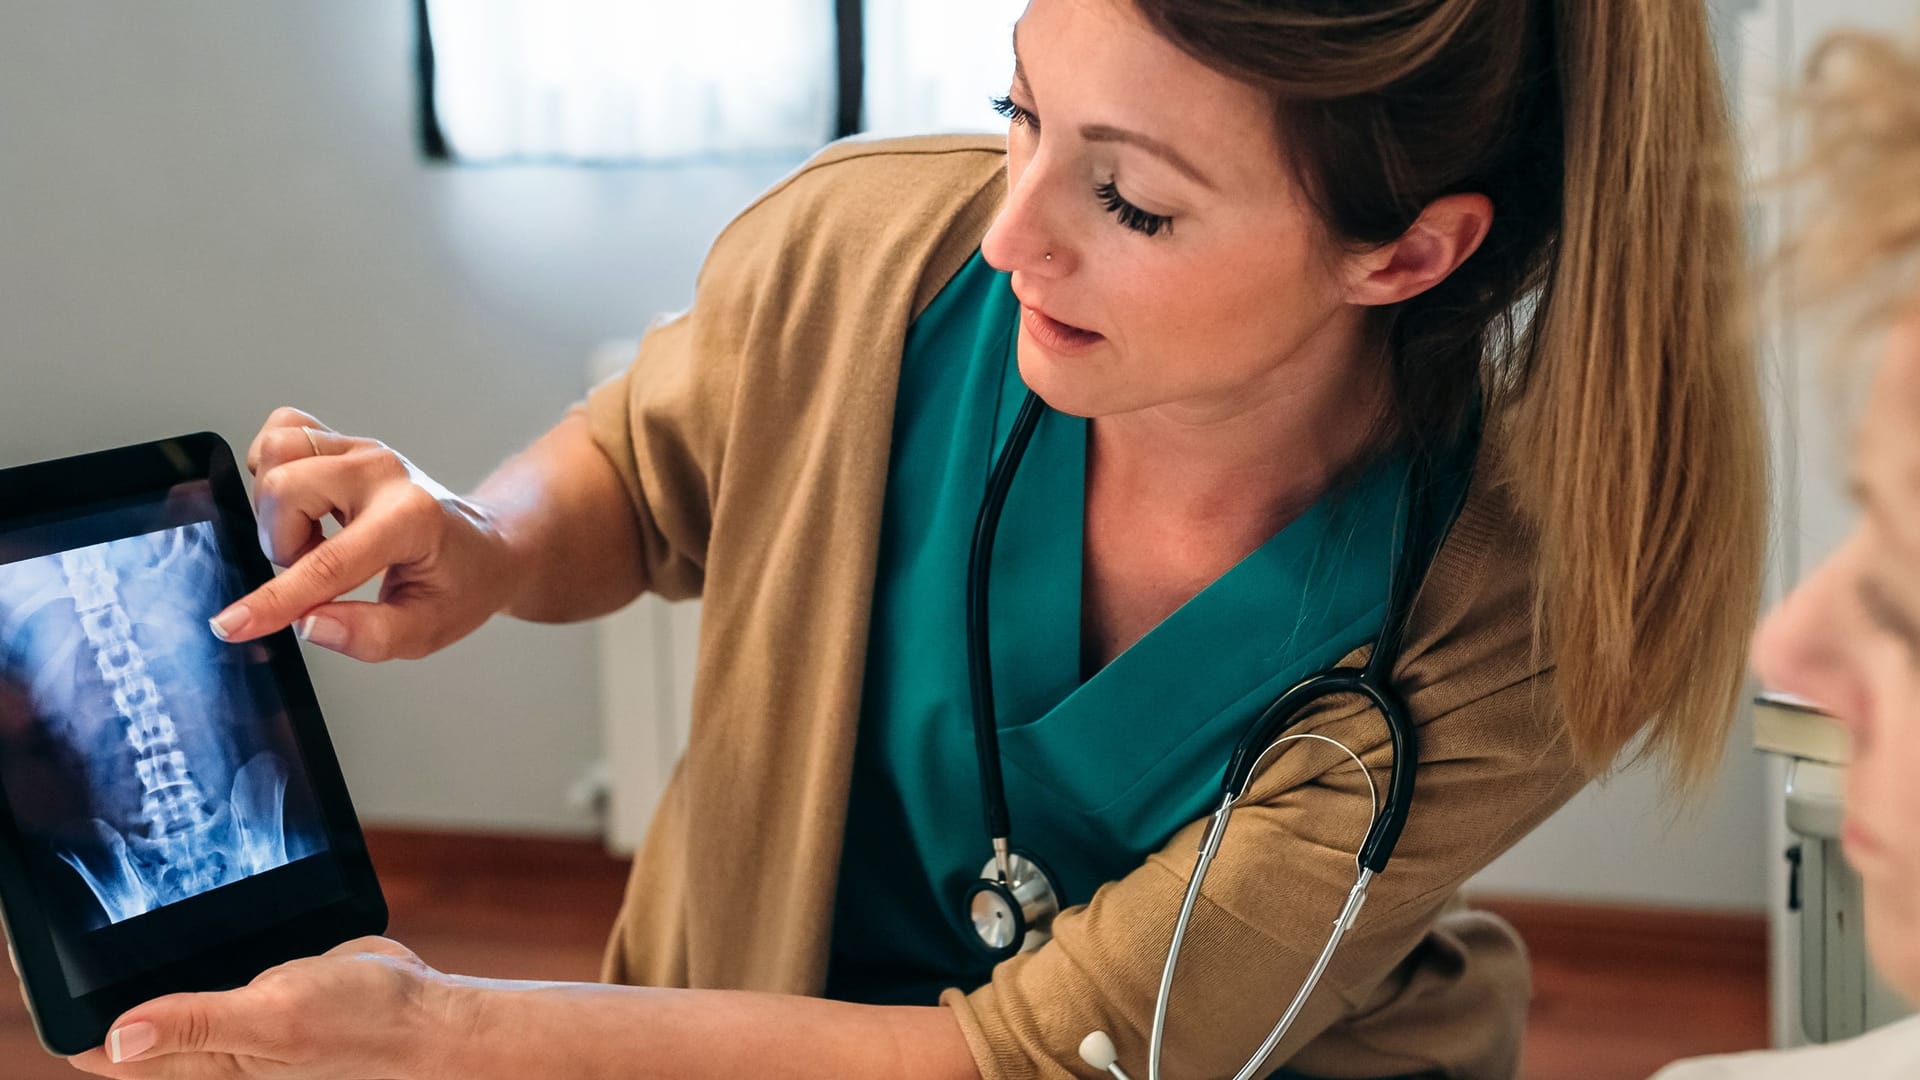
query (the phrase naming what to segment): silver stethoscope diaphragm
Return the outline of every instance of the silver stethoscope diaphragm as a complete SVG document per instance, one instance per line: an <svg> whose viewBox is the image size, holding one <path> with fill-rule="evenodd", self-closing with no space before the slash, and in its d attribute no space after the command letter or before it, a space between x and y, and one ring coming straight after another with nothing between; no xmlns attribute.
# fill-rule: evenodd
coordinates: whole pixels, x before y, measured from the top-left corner
<svg viewBox="0 0 1920 1080"><path fill-rule="evenodd" d="M1034 860L1018 852L1009 855L1007 880L1002 881L999 858L990 859L981 871L981 878L968 890L967 903L969 916L980 944L996 956L1009 956L1039 948L1051 937L1051 924L1060 909L1058 894L1045 870Z"/></svg>

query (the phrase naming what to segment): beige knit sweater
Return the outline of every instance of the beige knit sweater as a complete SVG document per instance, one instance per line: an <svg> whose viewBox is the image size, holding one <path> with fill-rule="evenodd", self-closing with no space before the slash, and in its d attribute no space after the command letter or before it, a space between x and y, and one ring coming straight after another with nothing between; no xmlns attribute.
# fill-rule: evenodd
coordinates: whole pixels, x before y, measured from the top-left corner
<svg viewBox="0 0 1920 1080"><path fill-rule="evenodd" d="M648 588L667 597L704 600L691 741L637 860L604 968L612 982L818 994L824 985L900 360L909 323L977 248L1006 191L1004 142L985 137L837 143L778 185L723 231L700 274L693 308L649 332L630 371L597 389L583 406L598 442L622 475L641 525ZM1499 448L1487 447L1464 512L1430 570L1396 674L1420 725L1418 797L1396 855L1303 1016L1272 1062L1323 1077L1513 1075L1529 986L1523 948L1494 918L1456 910L1460 884L1566 801L1585 782L1550 711L1551 684L1535 649L1528 572L1534 556L1499 483ZM1368 789L1358 769L1336 751L1306 743L1273 759L1237 814L1191 929L1171 1010L1166 1070L1181 1078L1230 1074L1259 1043L1305 974L1354 878L1354 851L1368 824ZM1163 954L1202 830L1196 821L1130 874L1059 917L1051 944L998 966L991 983L946 994L985 1078L1094 1076L1075 1051L1087 1031L1107 1030L1135 1075L1144 1075L1145 1045ZM1328 706L1303 726L1344 740L1384 776L1386 735L1377 718L1352 706ZM955 828L975 828L968 808L956 808Z"/></svg>

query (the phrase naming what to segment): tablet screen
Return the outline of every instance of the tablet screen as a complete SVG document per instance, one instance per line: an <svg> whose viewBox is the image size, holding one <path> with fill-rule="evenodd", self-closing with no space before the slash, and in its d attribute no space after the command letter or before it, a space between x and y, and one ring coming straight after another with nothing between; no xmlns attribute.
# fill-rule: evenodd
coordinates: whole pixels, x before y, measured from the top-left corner
<svg viewBox="0 0 1920 1080"><path fill-rule="evenodd" d="M207 620L241 595L242 576L225 549L210 485L201 479L160 494L0 531L0 779L73 996L113 983L339 896L343 886L326 850L327 834L263 645L226 645L211 634Z"/></svg>

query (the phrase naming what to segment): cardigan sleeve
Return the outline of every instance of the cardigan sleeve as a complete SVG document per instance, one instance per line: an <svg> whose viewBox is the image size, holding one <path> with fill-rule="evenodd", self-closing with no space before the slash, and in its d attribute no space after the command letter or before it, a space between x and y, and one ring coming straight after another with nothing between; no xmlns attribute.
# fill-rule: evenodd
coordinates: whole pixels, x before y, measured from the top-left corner
<svg viewBox="0 0 1920 1080"><path fill-rule="evenodd" d="M747 302L722 264L719 274L704 273L692 309L657 322L644 336L635 359L626 370L595 388L573 411L585 416L594 441L620 476L639 528L645 587L673 601L701 594L716 486L737 374L739 309Z"/></svg>

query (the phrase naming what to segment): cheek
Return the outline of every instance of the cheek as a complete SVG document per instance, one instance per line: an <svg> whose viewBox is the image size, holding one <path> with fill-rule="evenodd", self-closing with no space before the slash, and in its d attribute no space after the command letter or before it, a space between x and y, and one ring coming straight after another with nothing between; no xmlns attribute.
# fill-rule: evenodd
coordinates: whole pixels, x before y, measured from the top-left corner
<svg viewBox="0 0 1920 1080"><path fill-rule="evenodd" d="M1861 706L1847 717L1852 737L1853 759L1847 771L1849 811L1872 819L1877 831L1890 840L1905 840L1920 817L1920 759L1920 675L1906 647L1880 635L1860 635L1849 638L1847 646L1859 667L1856 694ZM1920 866L1920 837L1911 845L1916 866Z"/></svg>
<svg viewBox="0 0 1920 1080"><path fill-rule="evenodd" d="M1920 998L1920 831L1920 714L1920 680L1904 650L1887 642L1855 641L1867 660L1877 668L1868 692L1875 704L1862 719L1863 732L1855 741L1856 753L1847 771L1846 805L1849 816L1858 819L1886 848L1862 863L1868 913L1868 932L1876 962L1888 979L1909 996Z"/></svg>
<svg viewBox="0 0 1920 1080"><path fill-rule="evenodd" d="M1298 242L1244 245L1143 262L1123 271L1117 259L1113 277L1114 315L1119 340L1133 351L1236 375L1264 365L1291 351L1324 322L1339 302L1328 287L1326 271L1315 266L1309 252Z"/></svg>
<svg viewBox="0 0 1920 1080"><path fill-rule="evenodd" d="M1859 646L1869 651L1869 660L1876 666L1869 681L1873 706L1863 721L1863 741L1874 758L1886 763L1890 771L1920 779L1920 697L1920 673L1915 670L1914 660L1903 645L1887 641L1863 642ZM1920 807L1920 784L1902 785L1903 795L1915 807Z"/></svg>

